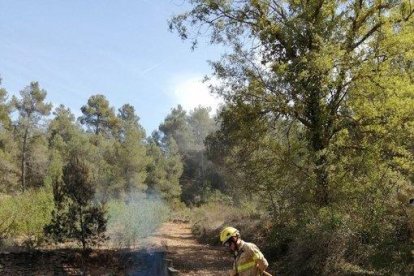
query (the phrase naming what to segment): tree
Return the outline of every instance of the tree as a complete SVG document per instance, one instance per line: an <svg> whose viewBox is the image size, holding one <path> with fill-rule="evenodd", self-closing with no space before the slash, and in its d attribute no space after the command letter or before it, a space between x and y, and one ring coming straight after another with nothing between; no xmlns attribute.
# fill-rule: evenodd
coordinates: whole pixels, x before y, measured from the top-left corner
<svg viewBox="0 0 414 276"><path fill-rule="evenodd" d="M49 160L49 165L47 170L47 174L45 178L45 185L51 186L56 182L61 180L63 167L66 162L74 155L74 143L82 135L80 126L75 122L75 116L71 113L70 109L61 104L57 107L53 113L54 117L49 123L48 128L48 138ZM88 160L91 156L83 154L81 157ZM83 146L87 145L88 141L86 140ZM78 153L83 151L77 149Z"/></svg>
<svg viewBox="0 0 414 276"><path fill-rule="evenodd" d="M187 117L187 121L192 133L194 144L192 150L187 153L187 158L185 164L185 170L183 174L189 182L183 181L183 194L182 198L187 202L190 201L194 202L197 197L197 201L206 202L211 190L221 188L222 182L217 168L211 161L206 158L205 140L207 136L215 131L216 127L214 119L209 116L212 109L200 106L189 112L191 113Z"/></svg>
<svg viewBox="0 0 414 276"><path fill-rule="evenodd" d="M27 175L28 157L29 143L33 140L35 132L38 127L42 117L49 115L52 105L44 102L47 92L40 88L38 82L33 82L21 91L20 92L21 98L20 100L15 97L12 98L13 105L17 110L19 114L18 124L17 122L21 143L21 158L20 156L21 164L21 185L22 191L26 189L27 185L26 181ZM37 157L32 155L32 160Z"/></svg>
<svg viewBox="0 0 414 276"><path fill-rule="evenodd" d="M81 124L87 126L88 131L92 131L92 135L88 136L90 145L92 148L93 155L91 160L93 169L94 182L97 186L97 195L103 200L107 200L109 196L115 195L120 193L124 186L122 173L117 163L116 152L117 142L115 138L119 133L120 121L115 115L114 107L110 107L108 100L102 95L94 95L89 98L87 105L82 106L81 110L84 115L78 118Z"/></svg>
<svg viewBox="0 0 414 276"><path fill-rule="evenodd" d="M11 123L10 114L11 110L11 106L7 103L6 104L7 96L7 92L4 88L0 88L0 130L2 130L9 127ZM1 84L1 77L0 79L0 86Z"/></svg>
<svg viewBox="0 0 414 276"><path fill-rule="evenodd" d="M149 161L146 153L145 136L145 131L139 123L139 118L135 113L134 107L128 104L124 104L119 110L118 117L120 121L120 127L118 135L118 142L116 150L116 157L117 161L116 164L120 169L121 174L124 179L124 186L123 190L127 195L132 193L135 190L145 190L146 188L144 182L146 175L146 168Z"/></svg>
<svg viewBox="0 0 414 276"><path fill-rule="evenodd" d="M51 121L48 126L49 140L50 144L56 137L56 136L60 136L65 143L71 140L75 132L79 132L80 128L78 124L76 124L75 117L73 113L72 113L70 109L61 104L57 107L53 113L54 117Z"/></svg>
<svg viewBox="0 0 414 276"><path fill-rule="evenodd" d="M190 112L187 120L191 130L193 134L195 146L196 150L200 151L204 150L204 143L205 139L208 135L216 130L216 126L214 120L210 117L209 113L211 112L211 108L199 106Z"/></svg>
<svg viewBox="0 0 414 276"><path fill-rule="evenodd" d="M239 187L251 193L261 190L273 214L274 251L288 251L282 256L286 274L327 274L348 273L339 263L347 263L386 273L408 273L412 259L408 249L412 220L406 213L406 198L412 189L413 161L412 138L414 133L412 126L414 99L413 80L414 6L412 1L299 1L248 0L236 1L194 0L190 11L172 18L170 28L177 30L182 39L191 38L196 46L197 39L210 31L212 43L222 44L231 49L220 61L210 63L219 84L211 89L225 98L226 106L220 114L220 130L208 138L210 155L227 166L227 176Z"/></svg>
<svg viewBox="0 0 414 276"><path fill-rule="evenodd" d="M179 152L178 147L173 138L171 138L167 143L164 154L165 156L165 162L164 166L166 174L165 177L166 182L160 186L160 190L164 193L164 197L171 201L178 200L181 194L181 188L179 184L179 180L183 172L183 166Z"/></svg>
<svg viewBox="0 0 414 276"><path fill-rule="evenodd" d="M68 164L64 167L62 180L56 179L53 186L55 208L52 213L52 222L44 228L45 234L52 238L55 242L65 242L63 241L74 239L80 242L84 250L90 246L97 245L106 239L105 233L107 220L105 216L105 209L101 205L94 203L95 189L90 179L88 166L76 157L72 157Z"/></svg>
<svg viewBox="0 0 414 276"><path fill-rule="evenodd" d="M35 131L33 136L27 146L27 153L26 158L27 162L26 181L28 187L40 187L44 185L44 181L47 171L49 164L49 151L47 137L43 131Z"/></svg>
<svg viewBox="0 0 414 276"><path fill-rule="evenodd" d="M114 109L109 106L109 103L104 95L98 95L100 94L89 97L87 105L82 106L81 109L83 116L79 117L79 121L80 121L82 125L86 125L91 131L97 135L100 134L107 136L111 135L118 123L118 121L115 115Z"/></svg>
<svg viewBox="0 0 414 276"><path fill-rule="evenodd" d="M162 149L157 145L156 141L150 139L147 146L147 155L149 156L150 160L147 167L147 176L144 182L148 185L147 193L157 195L170 202L179 200L181 193L181 188L179 180L183 171L183 166L177 145L171 137L167 144Z"/></svg>
<svg viewBox="0 0 414 276"><path fill-rule="evenodd" d="M188 123L186 111L182 107L181 105L176 106L178 107L172 109L171 111L164 120L163 124L160 124L159 129L163 134L163 142L166 144L171 137L175 140L178 146L179 150L181 154L185 154L193 149L194 145L194 138L192 134L191 129Z"/></svg>
<svg viewBox="0 0 414 276"><path fill-rule="evenodd" d="M179 154L181 155L184 167L180 180L180 184L182 188L182 199L187 203L193 203L196 201L200 202L207 192L212 188L212 183L216 187L220 185L212 182L217 182L217 172L212 163L205 159L205 150L204 141L208 134L215 129L215 125L214 120L209 116L210 108L200 107L196 108L188 114L179 105L168 114L163 123L158 127L162 134L161 144L167 142L172 138L177 142Z"/></svg>
<svg viewBox="0 0 414 276"><path fill-rule="evenodd" d="M355 127L371 123L370 121L360 120L353 116L350 100L362 92L360 84L364 83L379 91L384 91L376 76L389 73L390 64L411 64L409 55L403 56L390 45L393 35L404 36L400 41L402 49L410 52L413 38L412 31L413 6L411 1L324 1L299 2L291 0L279 1L264 0L226 1L195 0L191 2L193 6L191 10L172 19L169 28L177 30L181 38L196 37L193 41L195 47L198 38L205 30L211 30L211 42L231 46L234 52L224 56L221 61L212 63L215 75L224 84L215 88L216 92L224 97L231 108L240 113L245 111L246 106L251 106L250 112L251 120L274 121L280 118L286 118L300 122L306 131L312 169L315 200L320 206L328 206L331 202L328 162L326 152L337 134L351 125ZM412 83L408 77L411 66L398 66L406 76L405 80Z"/></svg>
<svg viewBox="0 0 414 276"><path fill-rule="evenodd" d="M4 88L0 88L0 184L0 191L5 192L9 192L15 189L18 182L17 177L18 177L17 156L16 157L17 151L16 144L13 138L12 133L10 114L11 110L11 105L7 101L7 92ZM0 83L1 85L1 78Z"/></svg>
<svg viewBox="0 0 414 276"><path fill-rule="evenodd" d="M51 223L44 228L45 234L56 242L64 242L70 240L75 240L79 241L84 249L90 246L96 245L106 239L105 233L106 229L106 212L103 205L97 202L96 190L102 174L99 170L102 169L99 162L103 159L95 144L90 142L90 136L97 136L93 134L84 133L79 125L75 123L75 118L71 111L62 104L54 112L55 117L51 121L48 128L49 146L50 150L49 165L45 182L49 184L53 188L54 206ZM99 134L97 137L103 138ZM100 147L102 143L98 143Z"/></svg>

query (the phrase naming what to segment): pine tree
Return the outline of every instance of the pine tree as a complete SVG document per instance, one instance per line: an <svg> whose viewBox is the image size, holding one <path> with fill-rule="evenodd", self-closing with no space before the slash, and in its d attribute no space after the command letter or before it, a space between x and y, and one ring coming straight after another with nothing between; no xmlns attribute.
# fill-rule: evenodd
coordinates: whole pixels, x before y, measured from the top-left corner
<svg viewBox="0 0 414 276"><path fill-rule="evenodd" d="M21 165L20 167L21 177L21 189L24 190L27 188L27 178L28 176L27 171L28 163L38 159L37 157L33 152L29 157L30 143L35 143L40 140L33 139L42 136L41 131L39 134L39 124L44 116L48 116L53 105L44 102L47 92L40 88L38 82L33 82L21 91L20 92L21 98L20 100L15 97L12 100L14 106L19 113L19 118L17 124L18 134L21 145L20 161ZM33 174L36 171L32 171Z"/></svg>
<svg viewBox="0 0 414 276"><path fill-rule="evenodd" d="M10 116L11 108L11 104L7 100L7 92L4 88L0 88L0 192L8 192L15 191L18 184L18 176L19 172L17 164L17 145L13 138L12 128ZM0 83L1 85L1 78Z"/></svg>
<svg viewBox="0 0 414 276"><path fill-rule="evenodd" d="M218 174L216 169L212 163L205 158L205 149L204 142L207 135L215 130L215 125L214 120L209 116L210 108L198 107L193 110L188 114L184 111L180 105L176 108L172 109L163 122L159 127L160 132L162 137L160 143L165 145L172 137L178 146L178 151L182 158L183 166L183 172L180 179L180 183L182 191L182 199L187 203L194 203L195 199L200 203L200 200L205 198L211 189L220 186Z"/></svg>
<svg viewBox="0 0 414 276"><path fill-rule="evenodd" d="M101 134L106 137L110 137L114 133L116 128L118 124L118 120L116 116L113 108L109 106L109 102L104 95L98 95L91 96L88 100L87 105L82 106L81 110L83 114L79 119L80 123L87 126L89 130L90 130L97 135Z"/></svg>
<svg viewBox="0 0 414 276"><path fill-rule="evenodd" d="M123 190L126 195L130 194L135 191L144 191L146 188L144 181L146 177L146 168L149 161L146 153L145 136L145 131L139 123L139 118L135 113L134 107L128 104L124 104L119 110L118 117L120 121L120 126L118 136L118 142L116 150L116 165L119 167L121 175L124 180L124 186Z"/></svg>
<svg viewBox="0 0 414 276"><path fill-rule="evenodd" d="M183 164L178 150L178 146L171 137L167 144L163 148L159 147L155 141L150 140L147 146L147 154L150 159L150 161L147 166L147 175L145 182L148 187L147 192L149 194L154 194L170 202L178 201L181 195L181 187L179 181L183 171Z"/></svg>

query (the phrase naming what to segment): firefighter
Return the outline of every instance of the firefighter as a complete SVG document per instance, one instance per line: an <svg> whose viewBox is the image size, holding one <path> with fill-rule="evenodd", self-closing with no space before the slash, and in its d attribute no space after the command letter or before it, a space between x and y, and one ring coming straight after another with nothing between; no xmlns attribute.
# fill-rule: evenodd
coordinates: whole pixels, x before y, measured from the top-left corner
<svg viewBox="0 0 414 276"><path fill-rule="evenodd" d="M243 241L240 237L240 232L236 229L232 227L225 227L220 234L220 240L222 244L229 248L234 255L234 259L233 268L230 273L231 276L248 276L267 275L271 275L264 271L268 268L268 263L264 256L259 249L255 244Z"/></svg>

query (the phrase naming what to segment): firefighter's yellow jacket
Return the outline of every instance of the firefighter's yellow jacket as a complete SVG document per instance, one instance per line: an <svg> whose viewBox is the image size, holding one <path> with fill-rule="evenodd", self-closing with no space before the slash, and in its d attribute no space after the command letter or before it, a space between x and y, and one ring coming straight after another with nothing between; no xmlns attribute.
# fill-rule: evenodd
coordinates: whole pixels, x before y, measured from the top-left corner
<svg viewBox="0 0 414 276"><path fill-rule="evenodd" d="M244 276L256 276L261 275L261 271L263 271L268 267L268 263L264 256L256 245L252 243L241 241L239 248L236 254L231 275Z"/></svg>

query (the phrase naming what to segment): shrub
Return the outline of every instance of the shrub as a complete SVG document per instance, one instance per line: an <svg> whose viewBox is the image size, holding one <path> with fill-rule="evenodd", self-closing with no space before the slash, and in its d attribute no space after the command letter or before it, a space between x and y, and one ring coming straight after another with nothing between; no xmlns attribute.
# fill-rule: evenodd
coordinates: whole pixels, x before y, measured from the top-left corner
<svg viewBox="0 0 414 276"><path fill-rule="evenodd" d="M51 212L53 208L53 196L51 190L48 188L39 188L41 189L29 190L15 196L2 196L0 199L0 239L12 239L20 242L30 247L38 245L44 238L43 231L43 227L51 221Z"/></svg>
<svg viewBox="0 0 414 276"><path fill-rule="evenodd" d="M53 240L60 243L75 240L79 242L84 250L92 246L96 246L106 240L105 234L107 221L104 206L94 201L95 193L95 188L91 180L88 165L77 158L72 158L68 164L63 169L63 175L62 179L57 179L54 183L54 206L51 223L44 227L44 232Z"/></svg>
<svg viewBox="0 0 414 276"><path fill-rule="evenodd" d="M163 222L167 220L169 215L169 207L159 199L153 198L148 198L143 194L136 194L130 197L127 202L120 200L111 200L108 204L108 213L109 217L108 224L108 234L112 242L118 247L126 247L135 246L137 241L142 238L151 235L156 228Z"/></svg>
<svg viewBox="0 0 414 276"><path fill-rule="evenodd" d="M260 241L262 234L258 233L257 229L265 228L261 225L264 213L258 211L259 209L254 206L258 203L255 201L246 201L241 203L239 208L233 205L228 205L229 201L226 198L215 193L208 203L196 208L193 208L191 219L193 234L202 242L206 242L210 244L219 244L218 235L221 229L225 226L232 226L237 228L241 231L243 238L250 240L253 238L253 232L255 235L255 242Z"/></svg>

